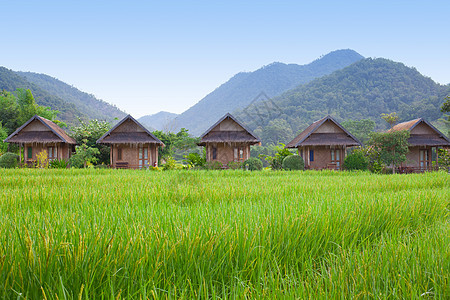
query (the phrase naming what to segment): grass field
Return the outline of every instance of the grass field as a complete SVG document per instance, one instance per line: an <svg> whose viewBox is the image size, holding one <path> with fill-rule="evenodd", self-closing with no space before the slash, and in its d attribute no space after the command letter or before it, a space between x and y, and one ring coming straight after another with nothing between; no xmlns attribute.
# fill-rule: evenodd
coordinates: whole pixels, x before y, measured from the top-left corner
<svg viewBox="0 0 450 300"><path fill-rule="evenodd" d="M441 299L450 297L450 182L448 173L438 173L403 175L375 175L367 173L325 172L178 171L158 172L123 170L50 170L18 169L0 171L0 297L9 299L26 298L30 299L167 298L342 298L432 298Z"/></svg>

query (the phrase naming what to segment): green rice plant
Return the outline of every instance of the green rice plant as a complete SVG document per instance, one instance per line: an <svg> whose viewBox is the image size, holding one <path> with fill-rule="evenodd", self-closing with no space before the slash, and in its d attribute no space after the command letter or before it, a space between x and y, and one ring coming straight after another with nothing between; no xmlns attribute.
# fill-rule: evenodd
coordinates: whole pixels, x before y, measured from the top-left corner
<svg viewBox="0 0 450 300"><path fill-rule="evenodd" d="M144 172L136 170L85 169L6 169L0 175L0 298L54 299L139 298L358 298L446 298L450 293L448 247L450 243L449 206L450 186L446 172L386 176L360 172L305 171L292 176L291 172L199 171Z"/></svg>

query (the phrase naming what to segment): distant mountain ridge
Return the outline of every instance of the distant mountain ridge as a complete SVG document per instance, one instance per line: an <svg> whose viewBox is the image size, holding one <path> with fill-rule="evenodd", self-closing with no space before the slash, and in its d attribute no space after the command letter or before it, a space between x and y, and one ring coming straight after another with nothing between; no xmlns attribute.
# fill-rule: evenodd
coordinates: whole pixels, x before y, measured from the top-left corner
<svg viewBox="0 0 450 300"><path fill-rule="evenodd" d="M334 51L306 65L286 64L276 62L263 67L253 72L238 73L225 83L221 85L190 108L175 118L170 127L172 130L176 131L183 127L188 129L191 134L198 136L227 112L231 112L245 107L259 94L263 92L269 97L274 97L292 88L328 74L363 59L363 56L352 50L347 49ZM147 124L154 127L151 123Z"/></svg>
<svg viewBox="0 0 450 300"><path fill-rule="evenodd" d="M28 72L17 72L0 66L0 88L10 92L15 92L18 88L29 89L31 90L37 104L50 107L51 109L59 111L58 118L68 124L73 126L78 124L78 118L84 120L97 119L109 121L113 123L116 122L115 118L123 118L126 114L116 107L111 105L104 101L97 99L92 95L82 92L75 88L57 79L47 75Z"/></svg>
<svg viewBox="0 0 450 300"><path fill-rule="evenodd" d="M258 103L237 113L256 134L265 141L278 132L283 133L284 139L291 138L313 122L327 115L331 115L340 122L349 119L356 120L369 118L376 122L379 129L385 129L387 125L380 117L381 113L398 112L400 122L422 117L433 123L443 116L440 107L444 101L445 96L450 93L450 86L441 85L419 73L416 69L407 67L404 64L381 58L376 59L368 58L359 61L347 67L285 92L281 95L270 100L270 104L277 108L276 115L272 112L264 114L262 109L267 103ZM258 115L251 115L251 111L258 111ZM286 137L286 132L291 132L290 137Z"/></svg>
<svg viewBox="0 0 450 300"><path fill-rule="evenodd" d="M24 77L29 81L37 85L48 92L61 98L68 102L72 103L89 119L97 119L111 121L115 119L115 118L120 119L126 116L126 113L122 111L117 107L95 97L94 95L83 92L74 87L48 75L29 72L15 72Z"/></svg>
<svg viewBox="0 0 450 300"><path fill-rule="evenodd" d="M178 116L178 114L162 111L155 114L151 115L144 116L138 119L139 122L150 130L170 131L174 130L170 130L169 126L174 119Z"/></svg>

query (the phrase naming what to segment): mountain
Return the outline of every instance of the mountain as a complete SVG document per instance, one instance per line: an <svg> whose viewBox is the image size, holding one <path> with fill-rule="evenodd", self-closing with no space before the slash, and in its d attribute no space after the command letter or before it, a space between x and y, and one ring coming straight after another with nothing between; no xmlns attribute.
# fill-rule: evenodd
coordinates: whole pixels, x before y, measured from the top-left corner
<svg viewBox="0 0 450 300"><path fill-rule="evenodd" d="M92 95L82 92L75 88L59 80L46 75L28 72L17 72L0 66L0 88L10 92L15 92L18 88L29 89L31 90L37 104L50 107L51 109L59 111L58 118L69 125L74 125L78 124L78 118L85 120L96 119L114 122L116 118L121 118L127 115L116 107L96 98Z"/></svg>
<svg viewBox="0 0 450 300"><path fill-rule="evenodd" d="M5 90L11 92L15 92L17 88L29 89L31 90L37 104L50 107L59 111L58 118L66 123L71 124L76 121L78 116L82 117L84 116L73 103L64 100L46 91L35 84L30 82L25 78L19 75L15 72L9 69L0 66L0 90Z"/></svg>
<svg viewBox="0 0 450 300"><path fill-rule="evenodd" d="M269 98L276 96L290 89L343 68L364 58L354 50L337 50L326 55L306 65L286 64L277 62L263 67L253 72L238 73L225 83L206 96L196 104L181 114L172 122L171 127L176 131L183 127L189 129L190 133L194 135L199 135L226 113L241 109L247 106L262 93Z"/></svg>
<svg viewBox="0 0 450 300"><path fill-rule="evenodd" d="M336 71L331 74L314 80L307 84L296 87L269 101L253 104L237 114L264 141L268 142L269 136L276 136L276 131L287 140L286 133L290 133L290 139L314 121L327 115L331 115L339 121L369 118L376 122L379 129L384 129L387 124L380 118L380 114L385 113L397 112L399 116L399 122L421 117L431 121L436 121L443 115L440 109L446 95L450 93L450 86L439 85L431 79L420 74L416 69L407 67L403 64L382 58L376 59L367 58L359 61L341 70ZM286 143L285 139L280 141Z"/></svg>
<svg viewBox="0 0 450 300"><path fill-rule="evenodd" d="M144 116L138 119L139 122L150 130L151 130L169 131L169 124L178 116L178 114L162 111L155 114L151 115Z"/></svg>
<svg viewBox="0 0 450 300"><path fill-rule="evenodd" d="M112 121L116 118L121 119L127 115L115 106L112 105L102 100L97 99L95 96L81 91L76 88L48 75L29 72L15 72L18 74L26 78L29 82L33 83L49 93L75 105L77 109L85 115L89 119L95 119Z"/></svg>

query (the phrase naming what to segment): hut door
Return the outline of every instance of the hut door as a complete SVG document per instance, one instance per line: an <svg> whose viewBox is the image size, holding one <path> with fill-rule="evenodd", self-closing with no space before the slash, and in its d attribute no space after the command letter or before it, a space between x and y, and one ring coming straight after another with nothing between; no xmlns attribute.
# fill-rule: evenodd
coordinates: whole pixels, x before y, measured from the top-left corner
<svg viewBox="0 0 450 300"><path fill-rule="evenodd" d="M141 169L143 167L148 167L148 147L139 147L139 168Z"/></svg>
<svg viewBox="0 0 450 300"><path fill-rule="evenodd" d="M422 170L427 169L429 167L428 156L428 150L424 149L425 150L420 150L420 161L419 159L420 169Z"/></svg>
<svg viewBox="0 0 450 300"><path fill-rule="evenodd" d="M335 163L336 165L336 169L340 169L340 149L337 149L333 150L332 148L331 153L331 163Z"/></svg>
<svg viewBox="0 0 450 300"><path fill-rule="evenodd" d="M336 169L339 170L341 166L341 150L339 149L331 149L331 162L332 164L336 164Z"/></svg>

